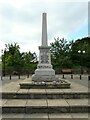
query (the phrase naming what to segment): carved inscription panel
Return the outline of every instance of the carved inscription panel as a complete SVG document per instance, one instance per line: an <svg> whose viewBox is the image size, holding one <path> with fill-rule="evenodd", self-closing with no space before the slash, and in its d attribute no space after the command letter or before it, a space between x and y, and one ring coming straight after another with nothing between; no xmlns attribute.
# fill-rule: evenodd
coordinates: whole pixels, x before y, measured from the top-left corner
<svg viewBox="0 0 90 120"><path fill-rule="evenodd" d="M43 49L45 50L41 50L40 59L42 64L43 63L47 63L48 65L49 61L49 50Z"/></svg>

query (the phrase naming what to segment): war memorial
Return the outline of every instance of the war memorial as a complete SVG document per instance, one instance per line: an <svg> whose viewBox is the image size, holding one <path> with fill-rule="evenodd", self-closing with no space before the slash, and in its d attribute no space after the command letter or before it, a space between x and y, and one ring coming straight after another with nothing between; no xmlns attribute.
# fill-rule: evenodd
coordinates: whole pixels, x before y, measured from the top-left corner
<svg viewBox="0 0 90 120"><path fill-rule="evenodd" d="M60 78L58 75L58 78L55 74L55 71L52 66L51 63L50 47L48 45L47 26L47 15L48 14L44 13L42 15L42 43L40 47L39 45L39 62L35 71L35 73L29 78L24 79L26 80L15 82L17 83L11 82L10 84L6 85L2 88L2 120L88 120L88 109L89 111L88 99L89 97L88 88L82 85L74 83L75 82L69 82L69 80Z"/></svg>
<svg viewBox="0 0 90 120"><path fill-rule="evenodd" d="M27 84L26 82L24 83L20 83L20 87L23 88L29 88L34 87L38 88L38 87L42 88L43 85L43 88L70 88L70 83L66 82L68 81L62 80L59 78L55 76L55 71L52 67L51 62L50 47L48 46L47 27L47 14L45 13L43 13L42 18L43 18L42 21L42 44L43 45L39 46L39 63L36 70L35 69L35 73L32 77L32 81L30 83L30 80Z"/></svg>

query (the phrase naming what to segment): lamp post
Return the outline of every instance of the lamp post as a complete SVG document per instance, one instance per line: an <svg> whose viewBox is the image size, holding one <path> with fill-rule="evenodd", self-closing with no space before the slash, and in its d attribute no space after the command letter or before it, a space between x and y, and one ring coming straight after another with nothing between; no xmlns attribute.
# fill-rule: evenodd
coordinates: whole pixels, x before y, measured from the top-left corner
<svg viewBox="0 0 90 120"><path fill-rule="evenodd" d="M83 74L83 59L82 55L86 53L84 52L86 51L78 50L79 55L80 53L81 65L81 74Z"/></svg>

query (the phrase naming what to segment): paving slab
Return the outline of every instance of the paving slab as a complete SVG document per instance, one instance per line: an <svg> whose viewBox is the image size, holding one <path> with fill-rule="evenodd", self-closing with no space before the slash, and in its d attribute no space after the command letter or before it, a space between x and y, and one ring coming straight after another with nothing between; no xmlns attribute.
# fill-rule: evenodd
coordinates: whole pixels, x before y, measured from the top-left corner
<svg viewBox="0 0 90 120"><path fill-rule="evenodd" d="M77 92L89 92L88 87L78 86L77 87L72 89L72 91Z"/></svg>
<svg viewBox="0 0 90 120"><path fill-rule="evenodd" d="M76 89L78 90L74 89L63 89L63 93L66 94L81 94L79 93L84 94L88 94L88 91L82 90L80 90Z"/></svg>
<svg viewBox="0 0 90 120"><path fill-rule="evenodd" d="M37 115L37 113L31 114L24 114L18 113L20 114L16 113L18 114L12 113L14 114L2 114L2 116L3 120L44 120L48 120L48 114L42 114L38 113ZM7 119L5 119L5 118L6 118Z"/></svg>
<svg viewBox="0 0 90 120"><path fill-rule="evenodd" d="M54 114L56 113L52 114L49 114L49 120L71 120L72 117L71 114L67 113L63 113L57 114L58 113Z"/></svg>
<svg viewBox="0 0 90 120"><path fill-rule="evenodd" d="M7 101L7 99L5 99L2 101L2 105L4 105Z"/></svg>
<svg viewBox="0 0 90 120"><path fill-rule="evenodd" d="M89 120L88 115L87 113L66 113L52 114L48 114L50 115L43 113L45 114L39 114L41 113L36 114L38 113L30 114L24 114L18 113L20 114L16 113L18 114L12 113L14 114L2 114L2 120Z"/></svg>
<svg viewBox="0 0 90 120"><path fill-rule="evenodd" d="M88 106L88 99L66 99L66 102L71 106Z"/></svg>
<svg viewBox="0 0 90 120"><path fill-rule="evenodd" d="M71 88L69 89L61 89L65 92L88 92L88 87L82 85L72 82L71 84Z"/></svg>
<svg viewBox="0 0 90 120"><path fill-rule="evenodd" d="M5 102L4 107L8 107L6 106L10 107L21 106L25 106L27 101L28 100L23 99L25 100L19 99L8 99L6 103Z"/></svg>
<svg viewBox="0 0 90 120"><path fill-rule="evenodd" d="M88 114L86 113L61 113L59 114L49 114L49 120L90 120L88 118Z"/></svg>
<svg viewBox="0 0 90 120"><path fill-rule="evenodd" d="M9 85L6 87L2 87L2 92L7 92L12 93L12 92L16 93L20 88L19 86L15 86Z"/></svg>
<svg viewBox="0 0 90 120"><path fill-rule="evenodd" d="M16 92L19 94L27 94L29 90L27 89L20 89Z"/></svg>
<svg viewBox="0 0 90 120"><path fill-rule="evenodd" d="M15 82L11 82L11 83L6 84L2 86L2 92L4 93L8 93L6 94L10 93L14 93L13 94L17 93L20 88L19 84Z"/></svg>
<svg viewBox="0 0 90 120"><path fill-rule="evenodd" d="M11 95L12 98L21 99L28 99L28 89L19 89L17 93L16 92L15 96L12 97ZM10 95L9 94L9 96L10 96Z"/></svg>
<svg viewBox="0 0 90 120"><path fill-rule="evenodd" d="M63 95L64 91L63 93L63 90L59 89L46 89L46 98L51 99L58 99L62 98L60 99L64 98Z"/></svg>
<svg viewBox="0 0 90 120"><path fill-rule="evenodd" d="M46 93L45 89L29 89L28 93L35 93L33 94L37 93L42 94L46 94Z"/></svg>
<svg viewBox="0 0 90 120"><path fill-rule="evenodd" d="M47 104L45 99L38 99L40 100L36 99L32 99L30 100L31 99L27 100L26 107L30 106L34 107L32 106L40 107L44 106L47 107Z"/></svg>
<svg viewBox="0 0 90 120"><path fill-rule="evenodd" d="M59 94L63 93L63 90L61 89L46 89L47 94Z"/></svg>
<svg viewBox="0 0 90 120"><path fill-rule="evenodd" d="M29 78L25 78L22 82L22 80L16 81L19 83L28 83L32 82L32 78L30 76Z"/></svg>
<svg viewBox="0 0 90 120"><path fill-rule="evenodd" d="M15 99L9 100L11 99L7 100L7 102L3 105L2 109L2 113L25 113L25 108L26 100L22 100L18 99L19 100Z"/></svg>
<svg viewBox="0 0 90 120"><path fill-rule="evenodd" d="M46 93L45 89L29 89L28 94L28 99L45 99L46 97Z"/></svg>
<svg viewBox="0 0 90 120"><path fill-rule="evenodd" d="M48 105L49 107L53 106L57 107L56 106L60 107L59 106L61 107L62 106L69 106L69 105L66 101L65 99L47 99Z"/></svg>
<svg viewBox="0 0 90 120"><path fill-rule="evenodd" d="M47 113L47 105L46 100L42 99L37 100L39 99L30 99L32 100L27 100L26 109L26 113L31 113L29 114L34 113Z"/></svg>
<svg viewBox="0 0 90 120"><path fill-rule="evenodd" d="M81 91L83 92L84 91L88 92L88 87L82 85L74 82L72 82L72 88L71 86L72 91L78 91L76 92Z"/></svg>
<svg viewBox="0 0 90 120"><path fill-rule="evenodd" d="M71 114L72 118L84 118L82 119L86 118L84 119L88 118L88 113L73 113Z"/></svg>
<svg viewBox="0 0 90 120"><path fill-rule="evenodd" d="M7 102L7 99L2 100L1 98L0 101L0 107L3 105Z"/></svg>
<svg viewBox="0 0 90 120"><path fill-rule="evenodd" d="M41 113L43 114L37 113L39 114L35 113L33 114L25 114L24 117L26 120L29 118L31 120L48 120L48 114L43 113L45 114Z"/></svg>
<svg viewBox="0 0 90 120"><path fill-rule="evenodd" d="M19 114L21 113L17 114L19 113L11 113L9 114L2 114L2 118L4 119L5 118L9 119L8 118L12 119L10 118L24 118L24 114Z"/></svg>
<svg viewBox="0 0 90 120"><path fill-rule="evenodd" d="M72 88L70 89L62 89L63 93L73 93Z"/></svg>

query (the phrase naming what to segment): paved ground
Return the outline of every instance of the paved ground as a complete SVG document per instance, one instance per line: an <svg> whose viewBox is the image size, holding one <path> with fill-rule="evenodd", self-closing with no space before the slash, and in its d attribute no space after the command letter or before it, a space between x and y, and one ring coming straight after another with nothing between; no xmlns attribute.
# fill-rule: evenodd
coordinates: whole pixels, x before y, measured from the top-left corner
<svg viewBox="0 0 90 120"><path fill-rule="evenodd" d="M71 82L73 82L83 85L87 87L90 85L90 81L88 79L88 75L82 75L82 79L80 81L80 75L73 75L73 79L71 79L71 75L64 75L65 79L67 79ZM4 76L0 82L2 82L0 84L2 84L2 86L9 83L14 82L20 81L25 79L26 78L28 77L26 76L20 76L20 78L19 80L19 76L12 76L10 81L10 76L5 76L5 78ZM59 76L61 79L62 77L62 75L56 75Z"/></svg>
<svg viewBox="0 0 90 120"><path fill-rule="evenodd" d="M88 75L82 75L82 79L80 81L80 75L73 75L73 79L71 79L71 75L64 75L65 79L67 79L71 82L74 82L85 86L88 87L88 83L89 83L88 79ZM57 75L60 76L62 79L62 75Z"/></svg>
<svg viewBox="0 0 90 120"><path fill-rule="evenodd" d="M12 82L16 82L22 80L23 80L28 76L23 75L22 77L21 75L19 80L19 76L11 76L11 80L10 81L10 76L8 76L2 77L2 81L1 79L2 83L2 85L7 84Z"/></svg>
<svg viewBox="0 0 90 120"><path fill-rule="evenodd" d="M24 89L20 90L19 82L20 83L22 81L31 81L31 77L29 78L26 77L28 76L21 76L20 80L18 77L19 76L13 76L11 80L10 80L9 76L5 76L7 77L3 77L2 80L3 81L0 81L1 84L0 84L2 87L1 91L6 92L20 92L20 93L24 92L28 93L26 92L36 92L38 91L34 89L28 90L28 89L26 90L22 90ZM87 75L83 75L81 80L80 81L80 77L81 76L77 75L72 76L74 77L72 80L70 75L65 75L65 79L69 80L71 83L71 89L64 89L58 91L60 92L75 92L73 91L78 92L88 92L88 85L90 82L89 80L88 82L88 77ZM66 105L68 104L66 103L71 104L73 104L73 102L80 104L87 104L87 100L85 98L85 101L81 100L77 102L75 102L76 100L73 101L72 99L71 101L67 99L67 101L63 100L62 101L62 102L60 101L56 100L58 101L53 103L53 101L49 100L48 101L49 105L51 106L55 104L60 105L61 102L62 103L63 102ZM63 113L61 114L57 114L58 119L61 115L63 119L63 116L64 116L66 119L66 116L70 118L70 117L72 118L73 116L73 118L77 116L77 118L81 116L82 119L83 118L85 117L86 119L88 115L87 113L85 114L82 113L80 116L80 112L79 114L73 113L75 114L65 114L63 115ZM30 104L28 105L33 105L31 104L35 105L35 101L29 101L31 100L27 101L27 105ZM55 119L56 120L55 118L56 114L55 115L53 114L49 114L49 119L50 118L54 118L53 120ZM54 91L56 90L49 90L48 88L47 92L59 92L57 91L59 90ZM18 103L20 103L24 105L26 101L24 100L22 101ZM25 117L31 118L30 117L34 118L33 117L33 114L31 117L29 114ZM43 115L44 118L48 118L48 115L43 114L45 115ZM44 89L41 91L41 90L37 92L41 92L39 93L46 91ZM58 76L62 78L62 75L56 75ZM42 105L41 100L39 105ZM12 102L13 105L13 102L8 101L10 102L10 106ZM20 118L23 114L20 115L19 113ZM36 113L36 119L38 115ZM4 103L6 101L3 101L3 105ZM45 105L46 105L46 101L44 100L45 101ZM15 101L14 100L14 105L15 105ZM41 113L41 117L42 119L42 115ZM17 100L16 103L17 105ZM12 115L14 116L13 113ZM59 104L58 102L60 102ZM25 79L26 78L28 79ZM37 105L37 102L36 103ZM52 103L54 104L51 104ZM35 117L35 114L34 115Z"/></svg>
<svg viewBox="0 0 90 120"><path fill-rule="evenodd" d="M71 89L66 89L67 92L68 90L71 91L80 91L78 90L83 91L88 91L88 85L90 82L89 80L88 82L88 76L87 75L83 75L82 78L82 80L80 80L79 75L74 75L74 77L75 78L71 79L70 75L65 75L65 79L69 80L71 83ZM26 77L28 76L21 76L21 80L20 78L19 80L17 76L13 76L11 80L10 81L9 77L3 77L2 81L0 81L2 84L1 83L3 91L9 91L7 90L12 91L14 91L18 89L20 89L19 83L23 81L31 81L31 77L27 78ZM62 78L61 74L60 76L59 74L58 76Z"/></svg>
<svg viewBox="0 0 90 120"><path fill-rule="evenodd" d="M3 77L1 81L0 79L0 87L1 85L0 90L1 92L3 88L3 91L16 91L14 90L18 91L16 90L20 89L19 83L23 81L26 81L25 79L27 78L27 81L32 81L31 80L31 77L28 78L26 77L28 76L21 76L19 80L18 76L12 76L12 77L11 81L9 76L5 76L7 77ZM80 81L80 76L78 75L74 75L72 80L71 78L71 75L65 75L65 79L69 80L71 83L71 89L69 89L69 91L75 91L73 90L78 91L76 90L80 91L78 90L82 91L80 90L85 91L83 90L88 91L89 90L90 82L90 80L88 80L88 75L83 75L81 80ZM61 79L62 77L62 75L56 75L59 76ZM66 91L68 91L68 90L67 88Z"/></svg>

